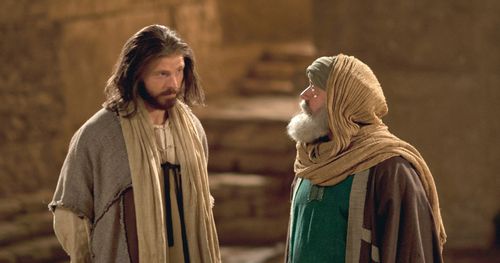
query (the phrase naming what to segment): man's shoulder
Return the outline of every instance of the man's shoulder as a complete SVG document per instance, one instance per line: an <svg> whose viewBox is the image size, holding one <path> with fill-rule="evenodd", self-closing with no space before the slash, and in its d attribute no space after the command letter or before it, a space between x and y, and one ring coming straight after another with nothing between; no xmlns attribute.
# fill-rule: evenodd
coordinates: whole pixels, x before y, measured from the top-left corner
<svg viewBox="0 0 500 263"><path fill-rule="evenodd" d="M392 157L387 159L377 164L374 168L378 169L387 170L405 168L409 168L413 169L413 167L409 161L401 156L394 156Z"/></svg>
<svg viewBox="0 0 500 263"><path fill-rule="evenodd" d="M420 184L419 179L417 172L412 164L406 159L401 156L395 156L381 162L373 167L371 173L376 183L384 187L396 186L404 188L408 186L415 186L415 184Z"/></svg>
<svg viewBox="0 0 500 263"><path fill-rule="evenodd" d="M119 124L119 118L117 114L109 110L103 108L98 111L83 124L80 129L82 129L88 132L94 133L98 133L104 130L114 127L118 124Z"/></svg>
<svg viewBox="0 0 500 263"><path fill-rule="evenodd" d="M111 134L121 131L120 128L119 118L117 114L113 112L103 108L98 111L83 124L76 132L73 139L74 140L78 138L78 141L86 143L97 142L104 137Z"/></svg>

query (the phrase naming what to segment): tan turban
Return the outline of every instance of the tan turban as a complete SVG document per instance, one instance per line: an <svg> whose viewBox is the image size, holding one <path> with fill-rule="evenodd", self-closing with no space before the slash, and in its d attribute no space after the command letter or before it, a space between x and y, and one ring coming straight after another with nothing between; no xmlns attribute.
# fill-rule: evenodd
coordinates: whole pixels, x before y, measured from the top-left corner
<svg viewBox="0 0 500 263"><path fill-rule="evenodd" d="M329 74L330 74L335 57L320 57L313 62L306 70L306 73L309 79L315 86L320 88L326 91L326 86Z"/></svg>
<svg viewBox="0 0 500 263"><path fill-rule="evenodd" d="M327 106L329 114L329 126L333 135L331 141L319 144L313 144L297 143L297 156L294 168L297 176L310 180L314 184L325 186L335 185L350 175L370 168L385 160L395 156L401 156L407 160L415 167L424 188L433 212L435 224L441 241L441 247L447 239L441 217L437 192L431 172L419 152L411 145L390 133L386 125L380 119L387 114L388 109L382 89L376 77L368 66L354 57L341 54L332 62L332 68L327 81Z"/></svg>

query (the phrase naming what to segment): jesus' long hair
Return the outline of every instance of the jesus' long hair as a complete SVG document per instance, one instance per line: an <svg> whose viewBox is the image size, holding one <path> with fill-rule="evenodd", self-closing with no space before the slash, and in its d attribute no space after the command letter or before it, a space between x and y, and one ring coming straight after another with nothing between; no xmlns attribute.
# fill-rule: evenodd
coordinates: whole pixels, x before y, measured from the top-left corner
<svg viewBox="0 0 500 263"><path fill-rule="evenodd" d="M113 111L128 109L129 103L133 104L132 111L129 112L128 116L134 115L137 110L137 99L140 95L138 90L142 81L142 75L148 64L155 59L166 56L178 54L183 56L185 64L184 75L181 92L179 98L189 105L203 105L205 97L203 89L200 84L198 75L195 66L194 54L191 48L183 41L179 38L173 30L161 25L151 25L142 29L132 36L125 44L114 68L113 74L108 80L104 91L106 99L102 106Z"/></svg>

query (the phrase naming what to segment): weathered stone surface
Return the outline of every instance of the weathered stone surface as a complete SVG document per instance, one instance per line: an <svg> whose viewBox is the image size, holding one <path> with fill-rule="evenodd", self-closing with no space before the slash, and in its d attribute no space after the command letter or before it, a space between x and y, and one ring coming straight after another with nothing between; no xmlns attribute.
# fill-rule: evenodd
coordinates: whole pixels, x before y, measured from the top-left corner
<svg viewBox="0 0 500 263"><path fill-rule="evenodd" d="M249 77L260 78L286 80L292 79L295 73L296 73L296 69L292 63L281 61L259 61L251 68L249 73ZM299 70L303 71L303 67Z"/></svg>
<svg viewBox="0 0 500 263"><path fill-rule="evenodd" d="M299 99L294 97L266 96L249 97L233 96L227 96L212 99L207 102L207 107L194 109L195 114L199 117L203 124L206 122L219 121L221 125L226 121L235 121L244 122L257 120L260 121L272 120L273 121L288 122L293 115L299 111Z"/></svg>
<svg viewBox="0 0 500 263"><path fill-rule="evenodd" d="M37 238L30 241L27 241L14 245L0 248L0 262L27 263L57 262L58 261L68 259L67 255L62 249L58 241L54 235L49 237Z"/></svg>
<svg viewBox="0 0 500 263"><path fill-rule="evenodd" d="M229 263L270 263L274 259L281 256L284 248L284 243L279 243L272 246L221 246L221 254L222 262Z"/></svg>
<svg viewBox="0 0 500 263"><path fill-rule="evenodd" d="M27 240L38 237L43 236L49 236L53 234L52 225L52 214L49 212L44 212L42 213L32 213L24 216L18 217L10 221L0 223L0 246L4 246L8 244L13 243L17 241Z"/></svg>
<svg viewBox="0 0 500 263"><path fill-rule="evenodd" d="M239 80L239 90L241 94L248 95L280 95L297 96L308 84L308 80L304 69L314 60L315 49L307 42L295 42L287 45L276 46L266 48L258 61L253 64L248 73L246 78Z"/></svg>
<svg viewBox="0 0 500 263"><path fill-rule="evenodd" d="M13 199L9 199L5 198L6 199L0 199L0 220L7 220L15 216L23 211L23 207L21 203L17 200Z"/></svg>
<svg viewBox="0 0 500 263"><path fill-rule="evenodd" d="M286 233L286 228L288 217L289 206L288 197L288 189L285 190L281 180L271 177L247 174L224 173L226 174L210 174L210 184L211 192L215 199L214 215L219 235L219 239L222 244L266 244L281 241Z"/></svg>
<svg viewBox="0 0 500 263"><path fill-rule="evenodd" d="M306 39L311 36L312 32L310 28L312 18L310 13L311 5L309 1L291 0L278 0L270 2L262 0L246 1L219 0L218 5L223 33L223 39L225 43L260 42L266 43L273 41L295 41L298 39Z"/></svg>
<svg viewBox="0 0 500 263"><path fill-rule="evenodd" d="M264 51L262 57L263 61L282 61L290 63L295 66L306 66L310 64L314 60L317 53L316 47L308 40L306 41L295 41L280 45L271 46ZM303 67L304 72L306 67Z"/></svg>
<svg viewBox="0 0 500 263"><path fill-rule="evenodd" d="M238 218L221 222L216 222L219 235L219 240L222 245L228 244L237 245L247 244L248 245L259 245L275 243L286 239L286 235L288 222L288 214L279 218Z"/></svg>
<svg viewBox="0 0 500 263"><path fill-rule="evenodd" d="M59 148L50 146L57 143L57 136L61 135L60 124L63 113L64 102L61 101L62 93L57 76L59 67L56 62L56 47L58 39L58 30L57 26L34 17L29 25L23 20L16 20L4 21L0 26L0 30L4 40L0 44L0 54L5 62L0 67L0 80L2 84L0 90L0 96L3 102L0 108L0 118L2 122L2 129L0 129L0 153L2 157L0 161L0 178L3 182L0 188L0 196L21 191L32 191L41 186L47 185L48 180L43 180L44 175L52 173L56 168L57 162L45 162L42 151L53 156L60 156L57 152ZM20 2L17 7L10 9L14 15L17 9L23 9L24 2ZM20 187L20 182L25 182L24 187Z"/></svg>
<svg viewBox="0 0 500 263"><path fill-rule="evenodd" d="M440 69L466 71L484 69L499 70L500 53L495 51L500 38L498 33L499 17L494 15L500 11L500 7L497 2L492 0L484 1L479 5L465 1L455 1L436 3L430 0L415 2L403 1L397 2L391 1L373 2L367 5L363 3L350 1L338 1L332 2L315 0L313 5L314 31L315 41L320 52L335 53L343 52L358 56L376 68L395 68L408 67L416 69Z"/></svg>
<svg viewBox="0 0 500 263"><path fill-rule="evenodd" d="M262 152L252 152L237 150L212 150L209 156L208 167L215 172L230 172L253 173L263 173L273 175L278 175L286 178L288 175L293 173L293 164L295 157L295 152L292 151L288 152L275 152L266 154Z"/></svg>
<svg viewBox="0 0 500 263"><path fill-rule="evenodd" d="M0 229L0 262L13 262L17 263L26 262L31 262L35 263L42 262L57 262L60 260L67 260L67 257L53 234L53 222L52 214L47 209L47 205L50 200L52 195L51 191L42 190L31 194L19 194L11 197L0 199L1 214ZM6 204L12 203L10 207Z"/></svg>
<svg viewBox="0 0 500 263"><path fill-rule="evenodd" d="M231 97L224 100L212 100L206 108L199 108L195 110L206 131L210 149L209 156L209 169L218 172L235 172L269 174L287 175L291 173L295 156L295 144L286 134L286 123L298 109L298 100L294 98L276 97L255 97L249 98Z"/></svg>
<svg viewBox="0 0 500 263"><path fill-rule="evenodd" d="M207 132L212 140L209 144L215 148L228 149L237 149L243 152L249 151L278 152L284 152L296 149L295 145L291 139L286 134L286 122L268 121L240 121L236 120L232 121L228 120L223 122L225 122L224 129L220 129L221 126L214 122L206 125Z"/></svg>
<svg viewBox="0 0 500 263"><path fill-rule="evenodd" d="M294 87L293 82L289 80L272 80L247 78L247 79L242 80L241 86L240 88L240 92L245 95L260 95L264 94L273 95L292 95L295 90Z"/></svg>

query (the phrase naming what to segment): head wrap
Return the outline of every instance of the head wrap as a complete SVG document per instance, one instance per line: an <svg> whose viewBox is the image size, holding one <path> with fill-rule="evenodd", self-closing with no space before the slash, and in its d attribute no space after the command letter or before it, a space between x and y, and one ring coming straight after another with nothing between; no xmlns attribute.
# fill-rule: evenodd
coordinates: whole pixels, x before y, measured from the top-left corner
<svg viewBox="0 0 500 263"><path fill-rule="evenodd" d="M307 75L309 79L313 84L314 86L325 90L328 78L332 68L332 66L335 61L335 57L328 57L324 56L326 57L321 57L315 60L306 70Z"/></svg>
<svg viewBox="0 0 500 263"><path fill-rule="evenodd" d="M432 175L426 163L418 151L410 144L398 138L390 132L381 119L389 111L386 102L381 86L374 74L368 66L354 57L340 54L333 59L331 70L326 83L328 116L329 126L332 133L332 141L316 144L297 143L297 155L294 167L297 177L308 179L314 184L326 186L334 185L342 181L350 175L363 171L372 167L383 161L395 156L402 156L414 166L418 174L433 212L436 229L439 234L441 246L445 243L446 236L441 217L437 192ZM313 72L323 72L326 59L321 58L313 63L312 72L313 77L322 75ZM315 71L316 67L321 70Z"/></svg>

